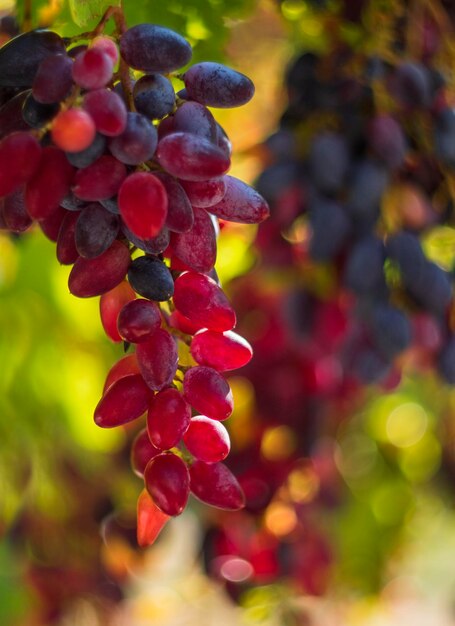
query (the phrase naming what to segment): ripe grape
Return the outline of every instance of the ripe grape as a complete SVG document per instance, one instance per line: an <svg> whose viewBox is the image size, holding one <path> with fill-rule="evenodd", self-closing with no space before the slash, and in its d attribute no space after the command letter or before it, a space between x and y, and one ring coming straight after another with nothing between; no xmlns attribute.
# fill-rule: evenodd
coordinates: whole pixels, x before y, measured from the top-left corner
<svg viewBox="0 0 455 626"><path fill-rule="evenodd" d="M198 272L209 272L215 265L217 251L216 242L216 232L212 221L207 212L203 209L194 208L193 212L194 216L194 221L192 226L188 231L181 233L173 233L171 237L171 242L173 253L188 267Z"/></svg>
<svg viewBox="0 0 455 626"><path fill-rule="evenodd" d="M191 46L185 39L175 32L167 28L153 24L139 24L127 30L120 39L120 53L122 57L131 68L150 73L156 72L169 73L185 65L190 61L192 54Z"/></svg>
<svg viewBox="0 0 455 626"><path fill-rule="evenodd" d="M123 357L111 367L106 378L103 390L103 394L118 380L124 377L135 374L140 374L138 363L135 353L133 353Z"/></svg>
<svg viewBox="0 0 455 626"><path fill-rule="evenodd" d="M145 489L139 495L137 506L137 539L139 547L145 547L152 544L156 539L170 517L161 511L156 505Z"/></svg>
<svg viewBox="0 0 455 626"><path fill-rule="evenodd" d="M119 59L119 52L116 44L113 39L104 35L101 35L94 38L91 42L91 47L96 48L102 50L105 54L111 58L113 65L116 65Z"/></svg>
<svg viewBox="0 0 455 626"><path fill-rule="evenodd" d="M174 232L180 233L189 231L193 225L194 221L194 217L193 210L187 195L182 185L172 176L164 172L157 172L153 175L159 179L165 188L168 199L168 209L165 223L168 229Z"/></svg>
<svg viewBox="0 0 455 626"><path fill-rule="evenodd" d="M196 416L191 419L188 428L183 438L188 451L197 459L206 463L216 463L225 459L230 450L230 440L229 435L225 427L219 421L211 419L205 416Z"/></svg>
<svg viewBox="0 0 455 626"><path fill-rule="evenodd" d="M119 223L118 218L107 211L98 203L92 203L82 209L78 218L75 231L75 242L76 248L80 256L88 259L97 257L108 249L116 238L119 230Z"/></svg>
<svg viewBox="0 0 455 626"><path fill-rule="evenodd" d="M76 261L71 271L69 278L69 289L72 294L78 297L90 297L103 294L109 291L118 285L123 279L128 269L131 260L128 248L122 243L118 241L114 241L110 248L99 256L93 259L86 259L79 257Z"/></svg>
<svg viewBox="0 0 455 626"><path fill-rule="evenodd" d="M22 111L22 117L28 126L34 128L40 128L52 120L58 112L60 108L57 103L51 104L41 104L34 99L31 93L24 92L20 95L23 100ZM1 128L7 130L6 124L1 123L1 109L0 112L0 120ZM24 93L26 95L25 100L23 97ZM14 101L11 100L10 103Z"/></svg>
<svg viewBox="0 0 455 626"><path fill-rule="evenodd" d="M200 413L207 416L220 421L227 419L231 415L233 408L233 397L229 384L222 375L212 368L204 366L192 367L185 373L183 386L185 399Z"/></svg>
<svg viewBox="0 0 455 626"><path fill-rule="evenodd" d="M2 215L6 228L11 231L17 233L26 231L31 225L32 221L26 210L23 187L6 196L3 201Z"/></svg>
<svg viewBox="0 0 455 626"><path fill-rule="evenodd" d="M231 176L224 176L226 188L223 198L217 203L208 207L207 210L218 217L229 221L249 224L261 222L269 217L270 212L266 201L252 188L241 180Z"/></svg>
<svg viewBox="0 0 455 626"><path fill-rule="evenodd" d="M171 384L177 371L178 361L178 355L176 343L171 334L165 330L160 328L153 333L147 340L137 345L136 354L140 370L145 381L150 388L155 391L160 391Z"/></svg>
<svg viewBox="0 0 455 626"><path fill-rule="evenodd" d="M74 178L73 193L78 197L84 200L97 201L110 198L117 194L123 182L127 175L127 171L125 165L110 155L103 155L88 167L78 170Z"/></svg>
<svg viewBox="0 0 455 626"><path fill-rule="evenodd" d="M231 510L238 510L244 507L245 503L245 498L242 490L237 480L230 470L223 463L209 464L199 461L195 461L190 468L191 491L197 498L203 502L222 509Z"/></svg>
<svg viewBox="0 0 455 626"><path fill-rule="evenodd" d="M72 70L73 81L82 88L90 90L102 88L111 80L113 71L113 62L111 57L98 47L92 47L79 53L75 58Z"/></svg>
<svg viewBox="0 0 455 626"><path fill-rule="evenodd" d="M237 369L242 367L248 363L252 357L252 349L249 343L239 335L231 331L226 331L222 333L211 330L204 330L197 333L192 340L190 349L193 357L198 364L210 366L218 371L224 371Z"/></svg>
<svg viewBox="0 0 455 626"><path fill-rule="evenodd" d="M230 68L218 63L208 62L201 62L189 68L184 75L185 87L188 95L191 99L208 106L226 108L240 106L247 103L254 96L254 85L248 77Z"/></svg>
<svg viewBox="0 0 455 626"><path fill-rule="evenodd" d="M77 152L66 152L66 156L69 162L75 167L79 169L85 168L91 165L96 161L104 154L106 146L106 139L103 135L96 133L92 143L84 150Z"/></svg>
<svg viewBox="0 0 455 626"><path fill-rule="evenodd" d="M115 342L121 342L122 338L118 332L117 323L118 315L125 304L135 299L136 294L127 281L123 281L111 290L103 294L100 299L100 316L103 327L108 337Z"/></svg>
<svg viewBox="0 0 455 626"><path fill-rule="evenodd" d="M225 294L212 278L195 272L184 272L175 280L174 304L179 311L192 322L212 330L221 332L232 329L236 323L235 313Z"/></svg>
<svg viewBox="0 0 455 626"><path fill-rule="evenodd" d="M127 239L137 248L151 255L158 255L164 252L168 248L170 240L170 235L169 230L165 227L163 227L156 237L146 238L148 239L142 239L138 237L122 222L122 230Z"/></svg>
<svg viewBox="0 0 455 626"><path fill-rule="evenodd" d="M88 148L92 143L95 138L96 130L94 122L90 115L81 109L68 109L57 114L52 123L51 133L54 144L63 150L70 152L79 152Z"/></svg>
<svg viewBox="0 0 455 626"><path fill-rule="evenodd" d="M223 199L226 191L226 177L222 177L206 181L181 181L181 185L185 191L192 206L203 208L207 208L217 204Z"/></svg>
<svg viewBox="0 0 455 626"><path fill-rule="evenodd" d="M101 427L106 428L110 428L125 424L138 418L147 410L148 404L152 396L150 390L142 378L141 374L134 374L119 379L108 388L95 409L94 418L96 424Z"/></svg>
<svg viewBox="0 0 455 626"><path fill-rule="evenodd" d="M172 175L185 180L202 181L218 177L225 173L230 165L230 159L215 145L205 138L186 132L175 132L165 136L159 141L156 156L159 163Z"/></svg>
<svg viewBox="0 0 455 626"><path fill-rule="evenodd" d="M183 132L197 135L204 138L213 143L216 143L217 129L216 122L211 112L204 106L196 102L187 102L178 108L173 118L173 126L174 132Z"/></svg>
<svg viewBox="0 0 455 626"><path fill-rule="evenodd" d="M186 505L189 496L190 486L190 479L188 469L184 461L174 454L167 452L156 456L149 461L144 473L144 479L146 488L153 500L160 510L168 515L173 516L181 514Z"/></svg>
<svg viewBox="0 0 455 626"><path fill-rule="evenodd" d="M49 217L58 207L70 190L70 186L74 175L74 170L68 161L63 151L53 146L47 146L42 149L40 162L32 177L27 181L25 195L26 205L29 215L35 219L43 219Z"/></svg>
<svg viewBox="0 0 455 626"><path fill-rule="evenodd" d="M160 119L172 112L175 106L175 93L171 82L165 77L157 73L144 75L135 83L133 90L134 103L136 110L151 119Z"/></svg>
<svg viewBox="0 0 455 626"><path fill-rule="evenodd" d="M135 291L140 295L150 300L159 301L165 301L170 299L174 293L174 282L171 273L165 264L157 258L149 256L135 258L128 271L128 280Z"/></svg>
<svg viewBox="0 0 455 626"><path fill-rule="evenodd" d="M56 255L59 262L64 265L71 265L76 261L79 255L75 242L75 234L76 226L79 216L78 212L67 212L61 224L58 236L56 250Z"/></svg>
<svg viewBox="0 0 455 626"><path fill-rule="evenodd" d="M150 440L155 447L161 450L168 450L177 445L187 430L190 423L191 415L191 407L184 399L178 390L170 388L157 393L150 405L147 418L147 429Z"/></svg>
<svg viewBox="0 0 455 626"><path fill-rule="evenodd" d="M118 195L118 203L122 217L129 229L139 238L145 239L157 236L164 225L166 219L168 207L168 199L165 188L159 179L152 174L145 172L136 172L125 179L120 187Z"/></svg>
<svg viewBox="0 0 455 626"><path fill-rule="evenodd" d="M118 315L117 326L120 336L125 340L132 343L139 343L147 340L161 325L161 316L159 308L155 303L148 300L140 299L136 299L125 304Z"/></svg>
<svg viewBox="0 0 455 626"><path fill-rule="evenodd" d="M109 151L120 161L128 165L137 165L142 162L148 161L154 155L157 145L158 139L156 130L149 120L139 113L128 112L126 126L122 133L112 138L109 142Z"/></svg>
<svg viewBox="0 0 455 626"><path fill-rule="evenodd" d="M98 89L85 94L82 106L92 119L98 132L110 137L116 136L124 132L127 124L127 110L124 102L118 94L111 90L107 89Z"/></svg>
<svg viewBox="0 0 455 626"><path fill-rule="evenodd" d="M5 196L14 191L25 182L31 178L39 166L40 162L42 149L39 143L32 135L27 132L15 132L4 138L0 143L0 197Z"/></svg>
<svg viewBox="0 0 455 626"><path fill-rule="evenodd" d="M160 454L160 450L153 445L150 440L146 428L145 428L138 433L133 442L131 449L131 453L130 457L133 470L139 477L143 477L145 469L149 461L154 457Z"/></svg>
<svg viewBox="0 0 455 626"><path fill-rule="evenodd" d="M72 78L72 67L73 63L70 57L65 54L57 54L45 58L40 64L38 68L33 82L32 91L33 98L38 102L45 104L57 103L65 99L69 94L73 85Z"/></svg>

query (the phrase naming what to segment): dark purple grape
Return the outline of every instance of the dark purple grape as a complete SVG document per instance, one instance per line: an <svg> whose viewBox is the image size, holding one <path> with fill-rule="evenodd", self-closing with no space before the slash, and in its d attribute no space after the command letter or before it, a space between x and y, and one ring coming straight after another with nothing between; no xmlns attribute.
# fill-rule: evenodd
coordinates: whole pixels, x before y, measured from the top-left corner
<svg viewBox="0 0 455 626"><path fill-rule="evenodd" d="M196 102L187 102L178 108L174 116L174 132L184 132L194 134L203 137L211 142L216 143L217 135L217 124L211 112L203 105Z"/></svg>
<svg viewBox="0 0 455 626"><path fill-rule="evenodd" d="M369 125L367 138L370 147L376 156L388 167L393 170L398 168L403 164L406 153L406 140L400 125L395 119L388 115L380 115L372 119Z"/></svg>
<svg viewBox="0 0 455 626"><path fill-rule="evenodd" d="M452 169L455 169L455 111L451 108L444 109L437 115L434 133L435 147L435 151L437 156L444 165Z"/></svg>
<svg viewBox="0 0 455 626"><path fill-rule="evenodd" d="M35 30L17 36L6 43L0 50L0 86L4 86L31 87L40 64L45 58L58 54L65 54L64 42L58 34L50 31L42 30Z"/></svg>
<svg viewBox="0 0 455 626"><path fill-rule="evenodd" d="M202 62L190 67L183 76L186 90L189 98L205 105L222 108L227 108L239 106L247 103L254 96L254 85L248 77L222 64L211 62Z"/></svg>
<svg viewBox="0 0 455 626"><path fill-rule="evenodd" d="M309 157L309 166L313 182L322 192L331 194L339 190L345 180L349 165L349 153L345 138L339 134L327 132L316 136L311 145Z"/></svg>
<svg viewBox="0 0 455 626"><path fill-rule="evenodd" d="M4 138L8 135L13 132L29 129L29 125L22 115L22 108L30 92L27 90L21 92L5 103L0 107L0 140Z"/></svg>
<svg viewBox="0 0 455 626"><path fill-rule="evenodd" d="M89 259L97 257L107 250L110 247L117 236L119 228L119 221L118 217L110 213L98 203L92 203L85 207L80 214L76 225L75 236L75 240L76 248L80 256Z"/></svg>
<svg viewBox="0 0 455 626"><path fill-rule="evenodd" d="M50 104L57 103L65 99L71 91L73 85L72 74L73 61L65 54L57 54L45 58L40 64L34 79L32 89L32 93L35 100L43 104Z"/></svg>
<svg viewBox="0 0 455 626"><path fill-rule="evenodd" d="M381 199L388 182L388 176L386 171L381 167L370 161L362 161L354 170L352 178L350 182L350 189L346 207L350 215L355 219L372 223L375 221L378 216Z"/></svg>
<svg viewBox="0 0 455 626"><path fill-rule="evenodd" d="M120 210L118 205L117 196L112 197L107 199L103 199L99 201L102 206L111 213L115 215L120 215Z"/></svg>
<svg viewBox="0 0 455 626"><path fill-rule="evenodd" d="M134 103L138 112L152 119L160 119L172 112L175 106L175 93L171 82L165 77L157 73L143 76L135 83L133 90Z"/></svg>
<svg viewBox="0 0 455 626"><path fill-rule="evenodd" d="M157 72L166 73L171 72L185 65L191 60L192 52L190 44L176 32L167 28L158 25L145 23L134 26L125 32L120 39L120 52L122 57L131 68L150 73Z"/></svg>
<svg viewBox="0 0 455 626"><path fill-rule="evenodd" d="M419 282L426 263L426 259L419 241L417 237L407 232L400 232L388 238L386 242L386 248L388 256L397 263L402 274L405 284L410 284L415 282Z"/></svg>
<svg viewBox="0 0 455 626"><path fill-rule="evenodd" d="M22 116L25 122L32 128L40 128L52 120L59 111L60 108L58 103L50 104L42 104L34 99L31 93L25 98L22 109Z"/></svg>
<svg viewBox="0 0 455 626"><path fill-rule="evenodd" d="M382 294L385 286L383 268L385 260L385 252L383 243L377 237L370 235L357 242L351 250L346 263L344 277L344 281L347 287L359 295L368 295L375 296Z"/></svg>
<svg viewBox="0 0 455 626"><path fill-rule="evenodd" d="M368 323L376 349L385 359L389 361L399 354L409 346L411 342L411 327L408 318L401 311L394 307L387 305L380 305L372 308L371 314Z"/></svg>
<svg viewBox="0 0 455 626"><path fill-rule="evenodd" d="M431 87L430 76L427 68L420 64L415 62L402 62L396 69L389 82L389 89L392 94L401 105L413 108L425 107L429 105L431 101Z"/></svg>
<svg viewBox="0 0 455 626"><path fill-rule="evenodd" d="M26 231L32 225L32 220L26 211L24 195L24 189L20 188L4 198L2 214L4 222L8 230L18 233Z"/></svg>
<svg viewBox="0 0 455 626"><path fill-rule="evenodd" d="M174 290L174 282L171 273L167 267L162 261L155 257L147 256L143 256L136 259L132 262L128 271L128 279L133 289L140 295L152 301L164 301L168 300L173 296Z"/></svg>
<svg viewBox="0 0 455 626"><path fill-rule="evenodd" d="M440 267L434 263L427 261L424 266L419 276L412 280L405 277L405 284L408 290L421 306L427 310L438 316L444 316L452 299L452 287L449 274Z"/></svg>
<svg viewBox="0 0 455 626"><path fill-rule="evenodd" d="M128 165L135 165L148 160L154 155L158 141L158 136L155 127L142 115L138 113L129 112L127 118L127 124L125 130L119 135L109 140L109 151L120 161Z"/></svg>
<svg viewBox="0 0 455 626"><path fill-rule="evenodd" d="M312 202L309 215L310 223L312 230L312 235L310 243L310 255L314 260L322 262L330 260L340 252L348 237L350 230L350 221L343 207L333 201L323 198L317 198Z"/></svg>
<svg viewBox="0 0 455 626"><path fill-rule="evenodd" d="M172 176L165 172L156 172L154 175L160 180L165 188L168 198L168 211L166 219L166 226L170 231L181 233L189 231L193 225L194 221L194 217L193 210L187 195L182 185Z"/></svg>
<svg viewBox="0 0 455 626"><path fill-rule="evenodd" d="M106 146L106 139L102 134L97 133L91 145L87 148L79 152L66 152L67 159L71 164L79 169L82 169L91 165L104 154Z"/></svg>
<svg viewBox="0 0 455 626"><path fill-rule="evenodd" d="M455 385L455 337L452 335L445 344L438 357L438 369L443 379L451 385Z"/></svg>
<svg viewBox="0 0 455 626"><path fill-rule="evenodd" d="M70 191L60 203L60 206L64 208L69 211L79 211L87 205L87 202L78 198Z"/></svg>

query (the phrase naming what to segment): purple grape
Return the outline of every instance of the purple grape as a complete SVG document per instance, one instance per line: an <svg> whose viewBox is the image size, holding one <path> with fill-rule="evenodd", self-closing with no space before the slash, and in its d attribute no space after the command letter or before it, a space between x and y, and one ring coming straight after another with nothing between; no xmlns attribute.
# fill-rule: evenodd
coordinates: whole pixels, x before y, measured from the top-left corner
<svg viewBox="0 0 455 626"><path fill-rule="evenodd" d="M165 188L168 198L168 211L166 219L166 227L173 232L182 233L190 230L194 222L194 218L193 209L186 193L182 185L172 176L165 172L158 172L154 175L161 181Z"/></svg>
<svg viewBox="0 0 455 626"><path fill-rule="evenodd" d="M42 104L34 99L31 93L25 98L22 108L22 116L25 122L32 128L40 128L52 120L59 111L60 108L58 103L48 104Z"/></svg>
<svg viewBox="0 0 455 626"><path fill-rule="evenodd" d="M142 115L138 113L129 112L127 118L127 124L123 133L110 139L109 144L109 151L120 161L128 165L135 165L148 160L154 155L158 141L158 136L155 127Z"/></svg>
<svg viewBox="0 0 455 626"><path fill-rule="evenodd" d="M166 73L171 72L185 65L191 60L192 52L190 44L176 32L167 28L158 25L145 23L134 26L123 34L120 41L120 52L122 57L131 68L150 73L157 72Z"/></svg>
<svg viewBox="0 0 455 626"><path fill-rule="evenodd" d="M122 231L130 242L137 248L149 254L157 255L163 253L169 245L170 239L170 234L168 229L164 227L157 236L145 240L138 237L122 222Z"/></svg>
<svg viewBox="0 0 455 626"><path fill-rule="evenodd" d="M172 112L175 106L175 93L171 82L166 78L160 74L154 74L144 75L135 83L133 91L134 101L135 106L138 112L152 119L160 119Z"/></svg>
<svg viewBox="0 0 455 626"><path fill-rule="evenodd" d="M75 236L75 242L76 248L80 256L89 259L97 257L107 250L110 247L117 236L119 228L119 221L118 217L110 213L98 203L91 203L82 210L76 223Z"/></svg>
<svg viewBox="0 0 455 626"><path fill-rule="evenodd" d="M309 166L313 181L318 188L325 193L331 194L339 190L343 184L347 174L349 163L349 154L345 139L342 135L327 132L316 136L311 145L309 157Z"/></svg>
<svg viewBox="0 0 455 626"><path fill-rule="evenodd" d="M106 146L106 138L99 133L97 133L93 142L88 148L79 152L66 152L66 157L71 164L79 169L82 169L91 165L104 154Z"/></svg>
<svg viewBox="0 0 455 626"><path fill-rule="evenodd" d="M57 54L43 59L39 66L33 82L32 93L35 100L43 104L50 104L57 103L65 99L70 92L73 85L72 74L72 67L73 63L70 57L65 54Z"/></svg>
<svg viewBox="0 0 455 626"><path fill-rule="evenodd" d="M312 229L312 237L310 243L310 254L313 259L320 262L324 262L331 259L340 252L348 237L350 230L350 222L343 207L333 201L323 198L319 198L314 200L310 208L309 218Z"/></svg>
<svg viewBox="0 0 455 626"><path fill-rule="evenodd" d="M222 108L227 108L240 106L250 101L254 94L254 85L248 77L222 64L211 62L201 62L191 67L184 75L184 82L188 97L204 105Z"/></svg>
<svg viewBox="0 0 455 626"><path fill-rule="evenodd" d="M128 271L128 279L132 288L143 297L153 301L164 301L168 300L173 296L174 290L174 282L171 273L165 264L156 257L147 256L143 256L135 259L131 264Z"/></svg>
<svg viewBox="0 0 455 626"><path fill-rule="evenodd" d="M187 102L180 106L174 116L174 132L184 132L194 134L202 137L216 144L217 134L217 124L211 112L203 105L196 102Z"/></svg>
<svg viewBox="0 0 455 626"><path fill-rule="evenodd" d="M344 281L347 287L359 295L377 295L382 293L385 286L383 268L385 260L385 252L383 243L376 237L370 235L357 242L351 250L345 268Z"/></svg>

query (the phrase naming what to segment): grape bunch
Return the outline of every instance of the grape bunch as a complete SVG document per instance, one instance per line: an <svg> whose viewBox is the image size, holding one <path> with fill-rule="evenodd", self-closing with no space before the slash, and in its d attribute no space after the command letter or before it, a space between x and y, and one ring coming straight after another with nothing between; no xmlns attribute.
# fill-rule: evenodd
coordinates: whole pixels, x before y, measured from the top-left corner
<svg viewBox="0 0 455 626"><path fill-rule="evenodd" d="M231 143L208 107L237 107L251 100L255 89L249 78L219 63L197 62L182 73L176 72L191 61L192 47L178 33L155 24L140 24L127 29L120 10L113 10L116 28L113 38L103 34L109 11L94 32L81 36L90 43L76 45L47 30L26 32L12 39L0 49L0 89L3 104L0 110L0 227L19 234L36 224L55 243L58 262L71 267L68 283L70 292L80 298L100 296L100 317L108 338L136 349L118 361L110 371L93 419L103 429L125 425L147 413L147 424L132 444L132 469L144 479L145 488L138 500L138 540L141 545L151 544L170 516L182 514L191 492L205 503L227 509L240 509L244 503L242 489L223 461L230 451L229 434L222 422L233 413L233 395L223 373L244 366L252 357L251 345L234 331L237 315L220 285L215 270L219 220L256 224L269 216L266 200L240 180L227 174L231 159ZM183 88L176 93L173 84L181 81Z"/></svg>

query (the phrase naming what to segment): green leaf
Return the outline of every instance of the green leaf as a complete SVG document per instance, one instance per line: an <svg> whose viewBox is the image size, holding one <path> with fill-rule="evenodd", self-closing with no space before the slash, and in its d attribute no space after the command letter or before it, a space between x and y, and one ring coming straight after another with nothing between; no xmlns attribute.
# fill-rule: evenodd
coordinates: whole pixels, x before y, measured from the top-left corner
<svg viewBox="0 0 455 626"><path fill-rule="evenodd" d="M120 6L122 0L69 0L69 4L72 17L75 23L79 26L85 26L87 23L96 18L100 18L110 6Z"/></svg>

